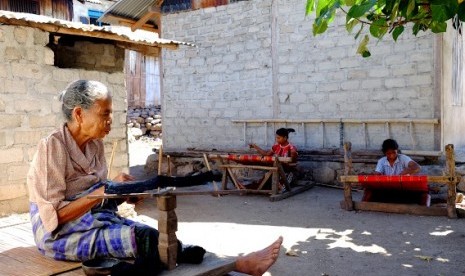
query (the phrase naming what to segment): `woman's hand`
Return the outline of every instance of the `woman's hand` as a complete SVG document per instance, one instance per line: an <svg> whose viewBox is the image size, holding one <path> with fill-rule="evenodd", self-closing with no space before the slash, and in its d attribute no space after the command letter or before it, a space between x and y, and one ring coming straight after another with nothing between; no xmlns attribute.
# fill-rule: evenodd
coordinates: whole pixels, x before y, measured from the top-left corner
<svg viewBox="0 0 465 276"><path fill-rule="evenodd" d="M123 182L136 180L134 179L136 178L128 174L122 172L116 176L113 180L113 181L118 182Z"/></svg>

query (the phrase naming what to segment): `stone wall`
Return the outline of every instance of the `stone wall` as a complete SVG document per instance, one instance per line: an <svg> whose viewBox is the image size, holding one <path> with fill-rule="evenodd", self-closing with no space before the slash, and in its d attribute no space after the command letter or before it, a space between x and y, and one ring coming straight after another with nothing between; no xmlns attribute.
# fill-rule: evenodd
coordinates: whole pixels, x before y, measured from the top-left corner
<svg viewBox="0 0 465 276"><path fill-rule="evenodd" d="M61 69L54 66L54 52L46 46L49 42L49 34L32 28L1 25L0 30L0 171L4 174L0 179L0 215L5 215L14 212L23 212L28 210L26 175L38 142L43 137L62 124L61 106L56 97L70 82L79 79L92 79L100 81L107 85L114 95L114 111L113 130L105 140L108 161L112 150L113 141L118 141L112 168L112 175L128 167L128 160L126 136L126 96L123 73L108 73L78 69Z"/></svg>
<svg viewBox="0 0 465 276"><path fill-rule="evenodd" d="M372 58L364 59L356 54L358 43L344 28L344 16L339 17L324 35L314 37L311 30L313 18L305 17L305 1L291 0L251 0L215 7L163 16L163 37L196 43L197 47L183 47L176 51L163 51L163 99L164 145L164 149L181 151L187 148L199 148L246 149L246 144L252 142L263 145L271 146L276 128L284 126L296 128L297 132L290 139L301 149L340 146L340 126L336 124L326 124L324 137L320 123L308 124L249 124L244 135L244 125L230 122L235 119L267 119L271 118L301 120L316 118L338 119L343 118L369 119L374 118L440 118L440 107L434 104L440 100L440 91L435 88L435 41L432 34L421 34L415 38L406 30L396 44L387 36L384 41L371 41ZM387 133L385 124L367 124L367 148L378 149L388 133L400 143L403 149L440 150L438 126L418 124L413 126L413 135L409 124L392 124ZM344 140L350 140L356 148L366 147L360 124L351 124L344 127Z"/></svg>

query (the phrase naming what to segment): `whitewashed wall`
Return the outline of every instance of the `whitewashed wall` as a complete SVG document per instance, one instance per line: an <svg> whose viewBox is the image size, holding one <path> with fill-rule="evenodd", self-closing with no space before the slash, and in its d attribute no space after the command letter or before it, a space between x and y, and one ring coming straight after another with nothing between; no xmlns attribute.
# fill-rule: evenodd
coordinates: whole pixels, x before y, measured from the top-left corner
<svg viewBox="0 0 465 276"><path fill-rule="evenodd" d="M271 146L275 129L286 125L281 124L269 125L265 136L265 127L260 124L250 124L244 137L242 124L232 123L233 119L268 119L272 118L301 120L315 118L353 118L357 119L384 118L440 118L440 106L434 103L440 100L440 89L435 89L435 40L432 34L420 34L417 38L407 32L395 44L390 37L380 42L374 41L370 43L372 58L364 59L355 53L358 43L344 30L344 17L339 18L324 35L314 37L311 30L312 19L304 16L305 0L253 0L235 3L225 6L167 15L163 17L162 37L194 42L198 47L183 47L175 51L163 51L163 123L164 147L170 150L184 150L189 147L204 148L223 148L245 149L246 143L253 142L264 145L266 140ZM420 150L439 150L438 134L439 128L431 125L415 125L411 136L409 126L404 124L395 124L390 127L391 137L397 139L404 149L413 147ZM286 124L298 131L290 137L299 148L338 147L340 142L339 124L328 124L323 142L320 124ZM379 148L382 141L387 138L384 124L367 125L367 148ZM345 125L344 139L353 141L355 147L365 147L359 125Z"/></svg>

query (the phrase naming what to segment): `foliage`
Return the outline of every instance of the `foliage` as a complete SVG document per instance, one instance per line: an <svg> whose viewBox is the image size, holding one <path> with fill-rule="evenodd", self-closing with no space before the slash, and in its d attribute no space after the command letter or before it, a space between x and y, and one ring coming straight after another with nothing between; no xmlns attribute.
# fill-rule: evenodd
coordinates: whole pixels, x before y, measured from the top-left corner
<svg viewBox="0 0 465 276"><path fill-rule="evenodd" d="M412 32L415 36L421 31L431 31L435 33L445 32L447 27L447 21L455 17L459 21L465 21L465 0L307 0L306 15L315 13L316 18L313 24L313 34L316 35L323 33L327 30L330 23L334 20L337 10L342 11L346 16L346 29L351 34L355 29L355 40L360 38L360 42L357 52L366 58L371 55L367 47L370 35L375 38L381 39L387 34L391 35L395 42L404 31L406 25L412 25ZM360 36L365 33L363 38Z"/></svg>

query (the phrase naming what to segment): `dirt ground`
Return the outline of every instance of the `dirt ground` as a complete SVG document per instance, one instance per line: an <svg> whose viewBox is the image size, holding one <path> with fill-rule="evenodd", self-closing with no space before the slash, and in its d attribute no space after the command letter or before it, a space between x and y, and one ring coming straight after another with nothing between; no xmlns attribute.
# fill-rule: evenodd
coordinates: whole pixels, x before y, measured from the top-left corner
<svg viewBox="0 0 465 276"><path fill-rule="evenodd" d="M343 197L342 190L317 186L303 193L278 202L270 202L266 196L252 195L243 196L233 195L220 197L206 196L186 196L177 198L177 214L179 223L177 237L185 243L201 245L211 252L220 256L235 256L259 249L269 244L280 235L285 238L279 259L266 275L280 276L284 275L331 275L465 275L465 219L449 219L445 217L429 217L369 212L350 212L340 209L339 204ZM144 178L143 164L153 145L146 142L136 141L130 144L131 173ZM150 198L135 206L141 220L149 224L156 225L156 214L153 207L154 201ZM356 192L353 200L360 200L361 194ZM201 189L213 189L212 184L206 185Z"/></svg>

